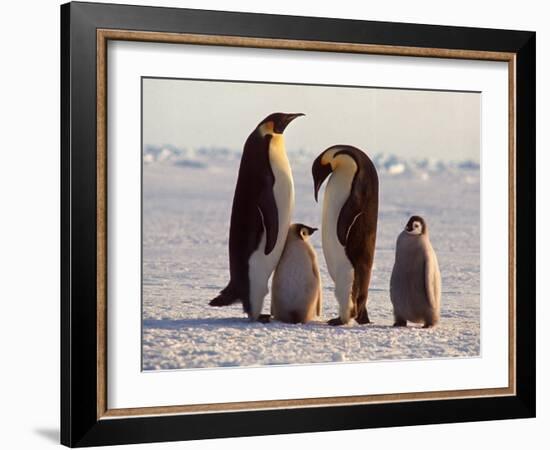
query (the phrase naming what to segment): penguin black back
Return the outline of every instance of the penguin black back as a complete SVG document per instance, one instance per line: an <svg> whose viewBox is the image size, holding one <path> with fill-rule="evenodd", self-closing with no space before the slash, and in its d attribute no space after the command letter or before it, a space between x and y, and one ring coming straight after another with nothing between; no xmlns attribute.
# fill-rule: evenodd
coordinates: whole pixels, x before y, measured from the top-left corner
<svg viewBox="0 0 550 450"><path fill-rule="evenodd" d="M335 155L344 153L355 159L358 169L353 180L350 194L340 213L338 220L338 238L345 247L346 254L353 266L355 274L352 291L352 296L355 300L356 310L356 320L360 323L369 323L366 305L374 257L377 227L379 195L379 182L376 168L368 156L360 150L351 146L338 151Z"/></svg>
<svg viewBox="0 0 550 450"><path fill-rule="evenodd" d="M229 235L229 247L230 281L217 297L210 302L210 306L225 306L242 300L244 311L251 315L250 300L251 295L259 298L259 294L251 294L251 286L250 265L251 255L258 250L265 232L265 245L261 250L264 255L270 255L274 250L278 240L284 244L287 230L285 229L284 239L280 239L279 220L287 214L280 216L274 190L276 178L270 158L270 149L275 135L282 139L280 135L291 121L304 114L275 113L266 117L252 132L247 139L243 149L232 207ZM270 263L266 263L267 271Z"/></svg>
<svg viewBox="0 0 550 450"><path fill-rule="evenodd" d="M250 135L245 143L241 160L232 207L229 236L230 280L228 286L221 291L220 297L226 297L225 302L232 303L240 299L243 303L244 312L249 312L249 295L248 262L250 255L259 245L264 226L257 206L262 201L266 205L268 220L270 216L273 224L271 238L266 237L266 244L267 250L274 245L273 241L277 235L277 212L274 198L272 198L272 188L275 180L269 161L269 156L268 152L271 135L262 136L257 128ZM262 191L265 198L261 199Z"/></svg>

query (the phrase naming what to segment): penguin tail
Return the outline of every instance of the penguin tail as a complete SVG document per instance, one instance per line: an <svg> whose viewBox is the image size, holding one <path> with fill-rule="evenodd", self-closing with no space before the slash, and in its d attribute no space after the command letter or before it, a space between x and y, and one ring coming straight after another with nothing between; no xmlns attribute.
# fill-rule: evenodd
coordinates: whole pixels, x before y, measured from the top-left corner
<svg viewBox="0 0 550 450"><path fill-rule="evenodd" d="M217 307L227 306L235 303L239 301L239 298L230 292L226 291L227 290L222 290L218 296L210 301L209 304L210 306Z"/></svg>

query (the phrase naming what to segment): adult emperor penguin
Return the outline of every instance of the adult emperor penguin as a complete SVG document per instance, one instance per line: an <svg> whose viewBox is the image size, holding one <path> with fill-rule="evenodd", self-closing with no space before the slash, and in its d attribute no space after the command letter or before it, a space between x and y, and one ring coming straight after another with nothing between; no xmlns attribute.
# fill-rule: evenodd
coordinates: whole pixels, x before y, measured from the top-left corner
<svg viewBox="0 0 550 450"><path fill-rule="evenodd" d="M217 297L210 301L210 306L222 306L241 301L245 312L252 321L269 319L261 315L264 298L268 291L267 283L282 253L289 228L294 202L294 191L292 174L286 152L283 132L290 122L304 114L273 113L261 121L245 142L233 201L229 237L229 251L230 281Z"/></svg>
<svg viewBox="0 0 550 450"><path fill-rule="evenodd" d="M432 327L438 323L440 314L441 278L437 258L429 239L428 229L425 220L419 216L412 216L408 221L406 226L397 239L395 260L390 283L390 295L394 310L395 326L406 326L408 321L424 324L424 328Z"/></svg>
<svg viewBox="0 0 550 450"><path fill-rule="evenodd" d="M355 318L358 323L363 324L370 322L367 310L367 299L375 249L378 212L378 176L374 165L368 156L357 148L346 145L336 145L325 150L314 161L312 168L315 198L317 200L320 187L326 178L331 175L324 194L322 221L322 245L329 273L335 284L335 295L339 304L339 317L329 320L328 325L340 325L348 323L351 318Z"/></svg>
<svg viewBox="0 0 550 450"><path fill-rule="evenodd" d="M321 315L321 285L319 269L315 252L308 239L317 229L296 222L290 226L284 250L274 273L271 289L271 313L274 318L283 322L292 323L306 323Z"/></svg>

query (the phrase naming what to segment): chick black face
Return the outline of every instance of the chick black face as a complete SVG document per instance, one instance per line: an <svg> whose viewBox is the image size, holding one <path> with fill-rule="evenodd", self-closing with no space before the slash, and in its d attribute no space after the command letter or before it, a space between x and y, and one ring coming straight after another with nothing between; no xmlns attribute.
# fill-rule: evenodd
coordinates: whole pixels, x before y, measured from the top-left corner
<svg viewBox="0 0 550 450"><path fill-rule="evenodd" d="M302 113L279 113L281 112L271 114L264 119L258 126L259 127L268 123L272 129L274 133L282 134L290 122L297 118L306 115Z"/></svg>

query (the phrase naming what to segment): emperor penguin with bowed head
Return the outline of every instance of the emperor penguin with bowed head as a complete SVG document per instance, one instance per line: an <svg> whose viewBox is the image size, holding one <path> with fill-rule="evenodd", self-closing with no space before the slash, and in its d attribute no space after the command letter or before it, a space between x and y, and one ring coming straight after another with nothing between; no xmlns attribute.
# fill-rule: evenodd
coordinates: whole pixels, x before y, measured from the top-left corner
<svg viewBox="0 0 550 450"><path fill-rule="evenodd" d="M437 258L430 242L427 225L424 219L419 216L412 216L408 221L405 228L397 238L395 261L390 282L390 295L394 310L395 326L406 326L408 321L415 323L423 323L425 329L438 324L440 314L441 278Z"/></svg>
<svg viewBox="0 0 550 450"><path fill-rule="evenodd" d="M348 323L353 317L359 324L365 324L370 322L367 310L368 289L370 281L375 249L378 213L378 176L374 165L368 156L358 148L347 145L336 145L325 150L315 160L312 167L315 199L317 200L319 190L325 179L330 176L325 190L322 217L322 246L329 273L335 284L335 295L339 305L339 316L328 321L328 325L342 325Z"/></svg>
<svg viewBox="0 0 550 450"><path fill-rule="evenodd" d="M217 297L210 301L210 306L225 306L241 301L250 321L269 321L269 316L261 315L264 299L268 291L268 281L281 256L286 240L294 204L294 190L292 173L285 149L284 130L295 119L305 114L273 113L261 121L246 140L241 160L232 208L229 236L229 253L230 281Z"/></svg>
<svg viewBox="0 0 550 450"><path fill-rule="evenodd" d="M321 315L321 285L319 269L315 252L308 239L317 229L298 223L294 223L290 227L283 252L274 273L271 289L271 314L277 320L289 323L306 323Z"/></svg>

